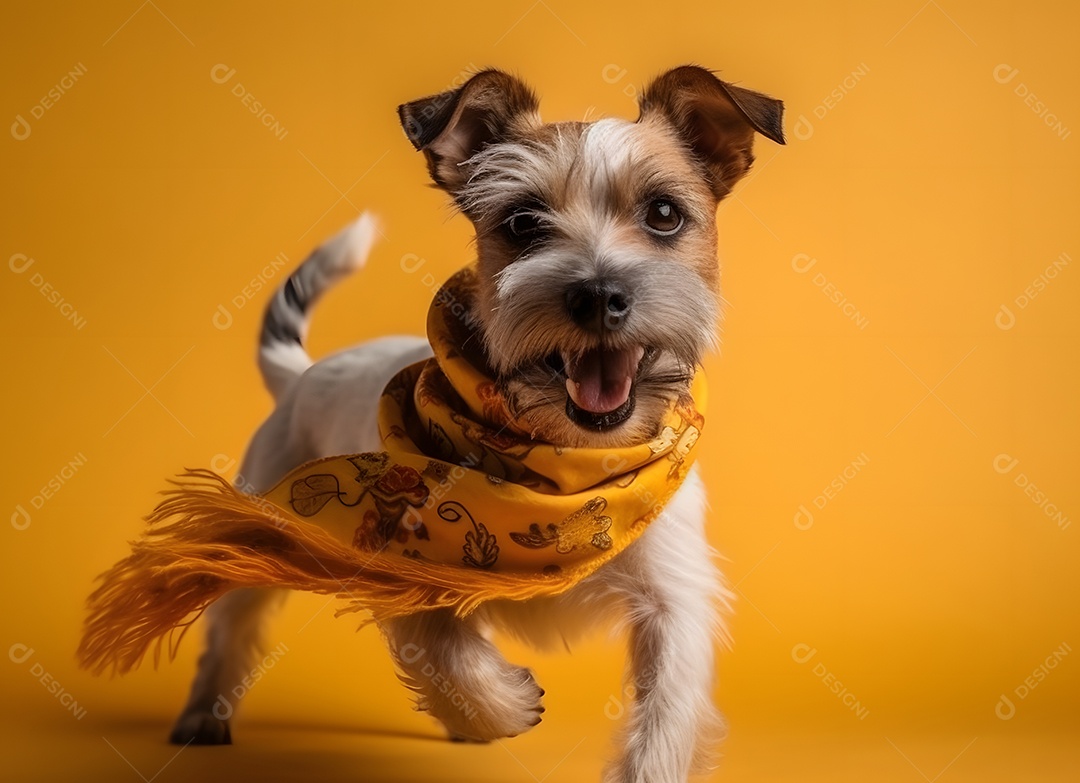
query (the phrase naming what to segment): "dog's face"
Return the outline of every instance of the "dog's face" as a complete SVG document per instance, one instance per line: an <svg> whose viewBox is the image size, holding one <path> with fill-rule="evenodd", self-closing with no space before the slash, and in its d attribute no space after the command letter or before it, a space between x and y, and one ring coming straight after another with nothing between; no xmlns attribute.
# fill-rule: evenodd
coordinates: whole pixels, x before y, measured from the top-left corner
<svg viewBox="0 0 1080 783"><path fill-rule="evenodd" d="M399 110L408 137L426 154L433 180L448 192L476 228L480 285L476 313L488 360L506 394L519 429L539 439L568 446L617 446L645 442L656 435L669 405L686 392L698 362L714 344L719 307L716 206L751 166L754 130L783 144L780 101L725 83L703 69L687 66L665 73L645 91L638 121L606 119L591 123L541 123L532 91L519 81L499 71L480 72L458 90L404 105Z"/></svg>

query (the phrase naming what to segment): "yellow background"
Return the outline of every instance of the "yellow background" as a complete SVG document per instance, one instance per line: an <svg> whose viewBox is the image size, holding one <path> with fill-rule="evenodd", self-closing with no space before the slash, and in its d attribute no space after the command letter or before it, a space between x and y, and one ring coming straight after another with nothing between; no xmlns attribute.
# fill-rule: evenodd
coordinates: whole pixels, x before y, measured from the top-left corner
<svg viewBox="0 0 1080 783"><path fill-rule="evenodd" d="M2 660L4 765L13 780L184 780L583 781L596 779L621 707L622 645L598 638L569 655L543 656L506 644L510 657L534 667L548 692L545 722L530 734L481 748L444 744L429 718L412 713L377 638L312 595L293 596L270 637L288 650L244 700L232 748L171 748L163 739L186 694L200 640L193 633L174 662L114 680L89 678L72 664L85 597L95 575L123 555L165 478L181 468L235 460L270 407L253 359L265 289L243 292L282 253L290 266L366 207L379 212L386 232L366 271L330 294L314 316L310 349L317 355L385 332L419 332L428 301L425 272L440 280L470 258L469 224L451 213L396 123L395 105L455 84L467 69L493 65L520 73L542 94L546 119L636 115L633 91L663 69L690 60L787 102L787 147L759 139L757 168L718 213L727 306L722 357L709 360L712 416L702 461L712 494L711 534L738 595L734 649L720 656L718 698L732 725L717 779L732 781L1076 781L1080 692L1080 522L1062 529L1018 483L1031 482L1070 521L1078 518L1079 134L1055 132L1022 96L1030 92L1068 128L1080 126L1076 4L906 0L886 3L430 3L184 4L171 0L5 5L0 26L0 160L5 175L0 320L5 350L3 513L31 512L3 528L3 649L34 649L28 661ZM87 711L77 721L32 673L45 670ZM35 273L86 319L79 330L39 292ZM1063 644L1070 651L1021 699L1016 690ZM85 463L36 509L33 498L72 460ZM860 720L823 681L822 669L844 684L866 713ZM277 120L268 128L232 92L238 83ZM861 329L822 291L827 280L867 321ZM44 111L40 100L74 68L86 71ZM1022 308L1016 301L1058 259L1057 274ZM428 261L420 273L404 274L399 261L410 252ZM22 114L31 134L20 141L6 131ZM994 714L1002 694L1016 706L1008 721ZM210 78L218 63L236 71L224 85ZM231 327L214 327L219 305L231 310ZM994 469L1000 454L1018 461L1007 474ZM838 475L843 489L813 504Z"/></svg>

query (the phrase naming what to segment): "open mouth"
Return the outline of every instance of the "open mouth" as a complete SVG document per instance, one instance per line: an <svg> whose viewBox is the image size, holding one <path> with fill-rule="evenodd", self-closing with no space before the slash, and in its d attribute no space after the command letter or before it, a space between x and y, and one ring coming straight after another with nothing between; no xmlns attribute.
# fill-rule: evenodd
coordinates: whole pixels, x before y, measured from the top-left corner
<svg viewBox="0 0 1080 783"><path fill-rule="evenodd" d="M568 418L581 426L597 430L610 429L627 420L634 411L634 385L647 350L641 345L626 348L595 347L573 357L557 352L547 359L547 363L564 377L568 397L566 411Z"/></svg>

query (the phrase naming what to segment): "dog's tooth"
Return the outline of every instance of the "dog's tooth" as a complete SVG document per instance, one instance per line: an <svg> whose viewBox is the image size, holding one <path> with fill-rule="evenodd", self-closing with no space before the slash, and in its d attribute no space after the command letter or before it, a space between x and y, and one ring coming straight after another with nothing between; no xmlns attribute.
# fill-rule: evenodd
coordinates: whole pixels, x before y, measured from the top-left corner
<svg viewBox="0 0 1080 783"><path fill-rule="evenodd" d="M574 381L569 377L566 378L566 386L567 392L570 397L576 404L580 404L580 384Z"/></svg>

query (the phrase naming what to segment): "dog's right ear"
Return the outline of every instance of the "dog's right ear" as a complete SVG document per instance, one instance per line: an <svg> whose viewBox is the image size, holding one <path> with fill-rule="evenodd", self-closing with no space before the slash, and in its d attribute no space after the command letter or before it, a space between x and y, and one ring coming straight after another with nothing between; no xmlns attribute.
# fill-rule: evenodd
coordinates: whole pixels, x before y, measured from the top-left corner
<svg viewBox="0 0 1080 783"><path fill-rule="evenodd" d="M785 144L782 125L783 102L767 95L722 81L710 71L696 66L680 66L661 75L645 91L640 101L641 111L640 122L659 117L671 125L705 166L711 187L718 199L724 198L738 180L746 174L753 162L753 145L755 131L780 144Z"/></svg>
<svg viewBox="0 0 1080 783"><path fill-rule="evenodd" d="M538 100L529 87L516 78L498 70L491 69L475 74L459 89L420 99L397 107L400 120L407 136L415 148L425 153L430 173L435 183L452 194L468 179L463 164L486 145L504 139L516 129L539 124Z"/></svg>

